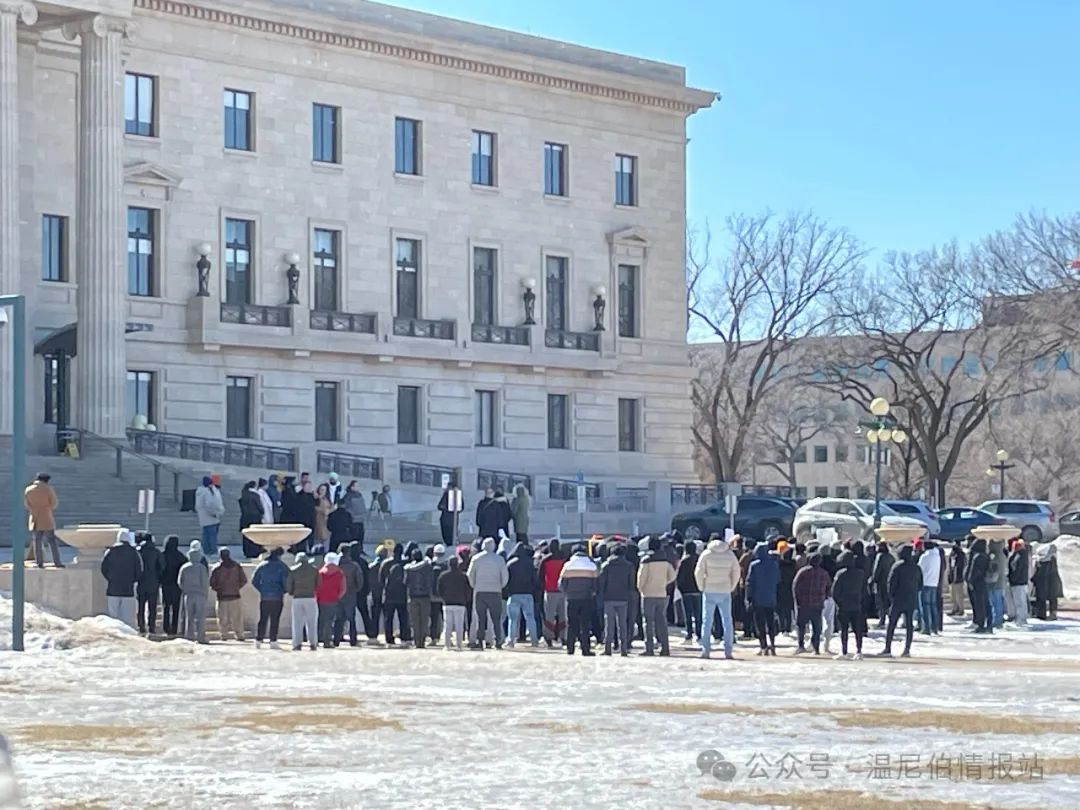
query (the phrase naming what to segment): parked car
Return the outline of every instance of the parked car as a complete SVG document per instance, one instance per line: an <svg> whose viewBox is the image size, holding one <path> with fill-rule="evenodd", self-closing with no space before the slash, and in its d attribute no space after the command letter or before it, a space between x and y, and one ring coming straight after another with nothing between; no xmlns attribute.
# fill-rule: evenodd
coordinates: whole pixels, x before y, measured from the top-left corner
<svg viewBox="0 0 1080 810"><path fill-rule="evenodd" d="M796 508L786 499L761 496L739 496L734 525L736 533L752 538L763 539L771 534L790 536ZM721 502L697 511L680 513L672 516L671 529L678 531L687 539L704 540L714 533L723 536L724 532L730 525L730 517L725 508L725 504Z"/></svg>
<svg viewBox="0 0 1080 810"><path fill-rule="evenodd" d="M971 507L948 507L937 512L940 525L939 538L949 541L966 538L974 527L987 525L1004 524L1005 520L987 512Z"/></svg>
<svg viewBox="0 0 1080 810"><path fill-rule="evenodd" d="M1080 511L1075 511L1064 514L1060 517L1059 524L1061 534L1065 534L1075 536L1080 536Z"/></svg>
<svg viewBox="0 0 1080 810"><path fill-rule="evenodd" d="M1054 539L1060 535L1060 525L1052 508L1048 502L1031 500L991 500L983 503L978 508L993 515L1004 518L1004 522L1021 528L1021 537L1028 543Z"/></svg>
<svg viewBox="0 0 1080 810"><path fill-rule="evenodd" d="M817 498L809 501L797 511L793 523L793 534L798 542L806 542L811 539L815 530L821 528L835 528L842 539L854 538L872 542L875 516L874 500L858 499ZM880 507L882 526L902 526L920 529L924 535L928 530L926 524L920 520L898 514L882 501Z"/></svg>
<svg viewBox="0 0 1080 810"><path fill-rule="evenodd" d="M941 529L938 515L929 505L922 501L912 500L889 500L884 502L895 512L900 515L911 517L924 523L928 528L930 537L939 537Z"/></svg>

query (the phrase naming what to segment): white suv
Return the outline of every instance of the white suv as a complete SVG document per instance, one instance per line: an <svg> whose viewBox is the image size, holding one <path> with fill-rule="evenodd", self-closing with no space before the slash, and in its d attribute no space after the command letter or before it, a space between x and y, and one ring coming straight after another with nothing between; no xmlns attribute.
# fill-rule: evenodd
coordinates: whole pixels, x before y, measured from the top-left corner
<svg viewBox="0 0 1080 810"><path fill-rule="evenodd" d="M1005 519L1006 523L1021 528L1021 537L1028 543L1056 539L1060 533L1060 525L1056 515L1048 502L1029 500L991 500L980 505L978 509Z"/></svg>
<svg viewBox="0 0 1080 810"><path fill-rule="evenodd" d="M922 501L906 500L889 500L884 502L897 514L913 518L927 525L931 537L940 537L941 527L938 515L929 505Z"/></svg>
<svg viewBox="0 0 1080 810"><path fill-rule="evenodd" d="M874 511L874 501L867 499L818 498L808 502L797 510L794 518L792 532L798 542L805 543L812 538L815 529L829 527L836 528L838 536L844 539L850 538L873 541ZM880 505L882 526L901 526L919 528L924 535L929 530L925 522L898 514L883 501Z"/></svg>

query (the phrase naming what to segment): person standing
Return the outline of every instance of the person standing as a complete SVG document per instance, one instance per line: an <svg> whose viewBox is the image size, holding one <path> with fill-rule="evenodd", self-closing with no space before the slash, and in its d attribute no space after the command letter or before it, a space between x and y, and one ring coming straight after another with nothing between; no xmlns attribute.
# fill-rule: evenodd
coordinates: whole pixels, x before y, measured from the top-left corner
<svg viewBox="0 0 1080 810"><path fill-rule="evenodd" d="M682 602L685 619L685 641L688 645L693 642L696 637L700 643L702 631L702 595L696 580L695 573L699 558L697 550L697 544L691 540L687 540L684 545L684 552L679 564L676 574L676 587L682 597Z"/></svg>
<svg viewBox="0 0 1080 810"><path fill-rule="evenodd" d="M522 619L524 619L528 639L532 647L537 647L539 642L535 610L534 594L539 586L539 575L533 560L533 552L523 541L518 541L510 555L507 565L506 605L508 630L507 635L507 647L514 648Z"/></svg>
<svg viewBox="0 0 1080 810"><path fill-rule="evenodd" d="M896 560L892 554L887 543L879 542L877 546L877 553L874 560L871 573L871 582L878 618L877 628L884 628L889 614L889 604L888 581L890 572Z"/></svg>
<svg viewBox="0 0 1080 810"><path fill-rule="evenodd" d="M377 507L380 514L385 517L391 517L393 513L393 503L392 499L391 488L389 484L384 484L376 497Z"/></svg>
<svg viewBox="0 0 1080 810"><path fill-rule="evenodd" d="M576 642L580 647L583 656L590 657L594 655L590 648L590 641L592 616L596 600L598 575L596 565L589 557L584 546L578 546L562 570L559 583L560 589L566 596L568 626L566 648L567 654L573 655Z"/></svg>
<svg viewBox="0 0 1080 810"><path fill-rule="evenodd" d="M256 481L248 481L244 486L238 501L240 512L239 526L243 553L245 558L250 559L258 558L263 552L263 548L243 535L243 530L251 526L262 524L264 515L263 505Z"/></svg>
<svg viewBox="0 0 1080 810"><path fill-rule="evenodd" d="M629 656L630 636L628 605L635 592L635 572L633 567L626 559L626 547L620 544L615 546L608 558L601 567L597 584L598 595L603 607L604 625L604 655L608 656L612 655L612 647L617 634L620 655L624 657Z"/></svg>
<svg viewBox="0 0 1080 810"><path fill-rule="evenodd" d="M336 506L340 503L344 496L345 488L340 482L339 475L335 472L331 472L328 477L328 482L324 485L326 489L326 495L331 505Z"/></svg>
<svg viewBox="0 0 1080 810"><path fill-rule="evenodd" d="M722 623L725 659L733 659L734 631L732 604L732 594L739 585L742 574L738 560L727 542L714 535L703 554L699 557L694 573L696 582L702 593L702 617L700 634L702 650L700 658L710 658L715 614L719 611Z"/></svg>
<svg viewBox="0 0 1080 810"><path fill-rule="evenodd" d="M175 535L170 535L166 539L163 557L163 570L161 579L163 632L170 638L178 636L181 599L181 592L178 582L180 569L189 559L178 550L179 538Z"/></svg>
<svg viewBox="0 0 1080 810"><path fill-rule="evenodd" d="M278 640L280 620L283 607L283 602L288 583L289 569L282 560L283 548L274 548L269 554L255 569L252 578L252 585L260 595L259 616L256 631L256 649L260 649L264 638L268 638L270 649L278 649Z"/></svg>
<svg viewBox="0 0 1080 810"><path fill-rule="evenodd" d="M430 627L431 599L435 586L434 569L431 562L418 547L411 551L409 563L405 565L405 574L408 603L409 624L413 635L414 648L424 649Z"/></svg>
<svg viewBox="0 0 1080 810"><path fill-rule="evenodd" d="M440 543L427 549L425 556L431 560L433 577L433 587L430 606L430 636L432 646L437 645L442 635L443 605L442 600L438 593L437 584L439 578L446 569L445 555L446 551L446 546Z"/></svg>
<svg viewBox="0 0 1080 810"><path fill-rule="evenodd" d="M164 557L156 545L151 533L140 533L137 550L141 558L142 572L136 589L138 618L138 629L141 634L155 635L158 604L165 567Z"/></svg>
<svg viewBox="0 0 1080 810"><path fill-rule="evenodd" d="M33 542L35 565L39 568L44 568L44 540L49 542L54 568L63 568L58 544L55 532L55 510L58 505L58 498L50 483L52 477L46 473L39 473L34 480L24 491L24 505L28 514L28 527Z"/></svg>
<svg viewBox="0 0 1080 810"><path fill-rule="evenodd" d="M259 498L261 513L261 518L260 523L263 525L275 524L275 514L274 503L270 493L270 485L268 481L260 478L257 483L257 488L256 492Z"/></svg>
<svg viewBox="0 0 1080 810"><path fill-rule="evenodd" d="M475 520L477 528L477 534L482 538L498 538L498 515L493 507L494 501L494 489L489 487L485 489L483 497L478 501L475 514Z"/></svg>
<svg viewBox="0 0 1080 810"><path fill-rule="evenodd" d="M808 651L805 645L805 634L808 623L811 628L811 645L814 655L819 655L822 631L822 615L825 600L828 596L833 585L828 575L821 567L822 557L818 552L808 556L808 564L798 571L792 583L793 600L796 608L797 648L795 654L803 654Z"/></svg>
<svg viewBox="0 0 1080 810"><path fill-rule="evenodd" d="M211 476L203 476L201 487L197 488L195 498L195 509L201 529L202 535L201 544L203 553L210 557L217 554L220 525L225 512L222 496L219 488L215 485Z"/></svg>
<svg viewBox="0 0 1080 810"><path fill-rule="evenodd" d="M997 578L990 556L987 552L987 542L983 539L975 539L969 550L965 579L968 589L968 596L972 606L974 629L975 633L992 634L992 620L989 614L989 592L988 585L990 581L996 582Z"/></svg>
<svg viewBox="0 0 1080 810"><path fill-rule="evenodd" d="M965 613L965 578L966 556L961 539L955 539L948 557L948 581L951 599L951 609L949 615L962 617Z"/></svg>
<svg viewBox="0 0 1080 810"><path fill-rule="evenodd" d="M446 650L451 650L451 637L455 637L457 651L462 651L465 638L465 623L468 607L471 603L472 595L468 577L461 569L461 559L452 555L447 562L447 570L440 575L437 582L437 591L443 603L444 633L444 645Z"/></svg>
<svg viewBox="0 0 1080 810"><path fill-rule="evenodd" d="M1029 554L1025 543L1021 538L1017 538L1014 542L1008 558L1008 582L1013 604L1012 618L1017 627L1027 627L1027 622L1029 606L1028 597L1028 588Z"/></svg>
<svg viewBox="0 0 1080 810"><path fill-rule="evenodd" d="M317 489L314 500L314 514L315 518L314 531L314 541L317 552L327 550L330 538L328 519L334 508L333 503L330 499L327 484L322 484Z"/></svg>
<svg viewBox="0 0 1080 810"><path fill-rule="evenodd" d="M865 571L851 551L845 551L837 558L838 571L832 584L831 595L836 604L838 621L840 629L841 652L834 658L846 658L848 654L848 644L849 630L854 633L856 650L852 657L856 660L862 660L863 622L863 600L866 584L866 576Z"/></svg>
<svg viewBox="0 0 1080 810"><path fill-rule="evenodd" d="M779 633L790 634L792 629L792 622L794 610L793 592L792 588L797 569L794 554L794 548L789 545L785 539L780 538L777 543L776 551L777 561L780 572L780 582L777 595L777 609L776 609Z"/></svg>
<svg viewBox="0 0 1080 810"><path fill-rule="evenodd" d="M345 579L346 590L338 605L338 613L334 621L333 636L335 646L339 646L344 639L345 628L348 624L350 639L350 646L354 647L358 646L357 611L359 594L364 588L364 568L353 557L353 543L342 543L338 550L340 558L338 565Z"/></svg>
<svg viewBox="0 0 1080 810"><path fill-rule="evenodd" d="M351 541L363 544L365 533L364 521L366 514L366 506L363 493L358 480L353 479L349 483L342 498L341 504L348 514L351 522Z"/></svg>
<svg viewBox="0 0 1080 810"><path fill-rule="evenodd" d="M214 568L210 576L210 586L217 598L217 615L221 640L226 641L231 632L238 642L245 641L241 593L242 588L247 584L247 578L241 565L231 558L231 553L228 548L221 548L220 553L220 561Z"/></svg>
<svg viewBox="0 0 1080 810"><path fill-rule="evenodd" d="M555 640L565 642L566 615L565 598L559 589L558 583L565 560L558 539L553 539L549 542L547 552L540 558L539 573L543 588L543 634L548 647L553 647Z"/></svg>
<svg viewBox="0 0 1080 810"><path fill-rule="evenodd" d="M407 609L407 588L405 576L404 549L402 545L395 544L390 558L383 561L379 569L379 588L381 595L386 644L390 646L395 646L393 627L395 615L398 619L401 639L405 642L412 640Z"/></svg>
<svg viewBox="0 0 1080 810"><path fill-rule="evenodd" d="M642 611L645 622L645 650L641 655L654 656L655 642L659 640L661 656L670 656L668 627L666 613L668 586L674 583L677 574L662 548L662 542L659 537L651 536L644 541L647 551L640 561L637 578L637 584L642 600Z"/></svg>
<svg viewBox="0 0 1080 810"><path fill-rule="evenodd" d="M286 583L286 592L292 597L291 618L292 649L298 652L301 648L306 634L310 650L316 651L318 642L318 609L316 601L316 591L320 577L319 572L309 561L307 554L300 552L295 555L294 565L290 569Z"/></svg>
<svg viewBox="0 0 1080 810"><path fill-rule="evenodd" d="M1036 614L1040 620L1057 620L1058 599L1063 598L1063 589L1056 558L1057 547L1052 543L1044 543L1039 546L1036 553L1035 569L1031 579L1035 592Z"/></svg>
<svg viewBox="0 0 1080 810"><path fill-rule="evenodd" d="M142 574L142 565L140 556L133 546L133 535L125 530L120 530L115 544L106 550L100 565L100 570L107 582L106 599L108 616L123 622L133 628L136 628L136 586Z"/></svg>
<svg viewBox="0 0 1080 810"><path fill-rule="evenodd" d="M324 565L320 570L315 592L318 615L318 638L326 650L334 647L334 628L339 612L339 604L347 589L344 575L339 566L341 555L329 551L324 558Z"/></svg>
<svg viewBox="0 0 1080 810"><path fill-rule="evenodd" d="M993 569L987 585L990 605L992 626L998 628L1003 627L1005 614L1005 593L1008 586L1008 564L1004 540L995 539L990 541L988 547Z"/></svg>
<svg viewBox="0 0 1080 810"><path fill-rule="evenodd" d="M884 651L880 654L887 657L892 655L891 648L898 620L903 617L905 624L905 645L900 657L910 657L910 653L914 630L914 613L919 597L923 574L914 559L914 548L910 545L904 545L899 552L899 558L890 571L888 582L889 602L889 617Z"/></svg>
<svg viewBox="0 0 1080 810"><path fill-rule="evenodd" d="M483 541L481 552L472 557L467 573L474 597L474 604L478 619L478 626L475 639L478 649L483 649L489 617L493 627L497 649L501 649L504 641L503 627L502 594L508 580L507 566L503 558L496 553L496 542L491 536Z"/></svg>
<svg viewBox="0 0 1080 810"><path fill-rule="evenodd" d="M282 514L283 486L282 477L277 474L271 474L268 479L266 490L266 494L269 498L272 505L271 518L270 523L285 522L280 520Z"/></svg>
<svg viewBox="0 0 1080 810"><path fill-rule="evenodd" d="M775 555L770 554L767 543L760 543L755 546L746 578L746 592L748 605L751 609L759 643L758 655L775 655L776 617L777 594L780 580L780 571Z"/></svg>
<svg viewBox="0 0 1080 810"><path fill-rule="evenodd" d="M298 523L308 528L312 534L292 547L293 552L300 550L310 553L313 543L314 535L316 528L316 506L317 502L313 483L309 480L304 480L294 492L289 504L294 515L292 522Z"/></svg>
<svg viewBox="0 0 1080 810"><path fill-rule="evenodd" d="M515 539L519 542L529 543L531 498L525 486L519 483L514 489L514 497L511 503L511 514L514 527Z"/></svg>
<svg viewBox="0 0 1080 810"><path fill-rule="evenodd" d="M941 571L941 556L934 541L926 540L924 552L919 556L918 563L922 576L922 587L920 591L920 630L925 635L938 634L937 626L938 588Z"/></svg>
<svg viewBox="0 0 1080 810"><path fill-rule="evenodd" d="M194 543L188 553L188 561L181 568L178 575L178 583L182 596L183 624L183 634L186 639L201 644L208 644L205 627L210 576L200 545Z"/></svg>
<svg viewBox="0 0 1080 810"><path fill-rule="evenodd" d="M451 481L447 487L442 491L437 507L440 514L440 532L443 544L450 547L456 542L457 524L457 512L459 507L463 509L462 495L455 482Z"/></svg>

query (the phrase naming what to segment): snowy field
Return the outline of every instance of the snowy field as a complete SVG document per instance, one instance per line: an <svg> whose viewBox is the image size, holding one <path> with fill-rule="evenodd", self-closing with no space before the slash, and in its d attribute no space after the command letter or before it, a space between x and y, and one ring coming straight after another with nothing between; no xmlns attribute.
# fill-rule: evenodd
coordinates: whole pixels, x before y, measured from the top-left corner
<svg viewBox="0 0 1080 810"><path fill-rule="evenodd" d="M756 658L745 644L737 648L738 661L699 660L676 639L671 659L569 657L558 651L453 652L362 648L311 652L254 650L253 645L146 642L105 617L70 623L29 608L27 653L0 652L0 731L9 737L26 808L514 808L752 806L842 808L1080 808L1080 622L1068 618L978 638L951 624L943 637L916 643L913 659L849 661L792 657L788 638L777 659ZM0 597L0 645L10 639L10 602ZM880 651L882 641L869 640L866 652Z"/></svg>

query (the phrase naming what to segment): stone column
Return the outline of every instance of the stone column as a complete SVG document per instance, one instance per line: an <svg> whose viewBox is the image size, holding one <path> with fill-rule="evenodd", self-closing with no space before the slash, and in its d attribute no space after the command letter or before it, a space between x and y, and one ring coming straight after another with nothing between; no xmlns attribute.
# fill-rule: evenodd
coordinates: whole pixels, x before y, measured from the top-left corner
<svg viewBox="0 0 1080 810"><path fill-rule="evenodd" d="M17 27L20 20L30 26L37 20L36 8L31 3L0 0L0 294L16 294L21 292L20 275L21 260L19 238L20 221L19 188L20 165L19 156L19 97ZM0 329L0 434L11 434L12 406L13 400L10 380L12 339L10 329Z"/></svg>
<svg viewBox="0 0 1080 810"><path fill-rule="evenodd" d="M124 74L121 46L131 24L126 21L97 15L63 27L66 38L81 37L79 89L79 124L77 194L76 263L78 339L74 390L75 426L105 437L122 437L125 433L126 352L125 347L126 298L126 218L123 194L123 91Z"/></svg>

